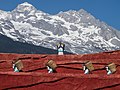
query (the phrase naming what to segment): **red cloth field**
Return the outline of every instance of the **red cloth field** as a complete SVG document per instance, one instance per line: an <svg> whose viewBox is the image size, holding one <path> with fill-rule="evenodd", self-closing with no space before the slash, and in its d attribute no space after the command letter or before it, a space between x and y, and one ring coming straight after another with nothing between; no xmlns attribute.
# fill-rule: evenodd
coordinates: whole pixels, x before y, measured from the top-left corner
<svg viewBox="0 0 120 90"><path fill-rule="evenodd" d="M94 89L99 90L103 89L114 90L119 90L120 88L120 51L110 51L112 52L107 52L94 54L74 55L62 55L60 56L56 55L52 55L28 54L0 54L0 90L3 89L8 90L12 89L13 90L38 90L90 90ZM18 59L22 60L24 66L23 71L24 72L13 72L12 65L12 61L16 59ZM82 66L85 61L92 61L93 64L95 69L91 74L86 75L84 74ZM47 69L45 66L46 62L51 59L55 61L58 66L56 70L58 72L56 73L47 73ZM105 66L110 63L111 61L117 65L117 69L116 73L109 75L106 74Z"/></svg>

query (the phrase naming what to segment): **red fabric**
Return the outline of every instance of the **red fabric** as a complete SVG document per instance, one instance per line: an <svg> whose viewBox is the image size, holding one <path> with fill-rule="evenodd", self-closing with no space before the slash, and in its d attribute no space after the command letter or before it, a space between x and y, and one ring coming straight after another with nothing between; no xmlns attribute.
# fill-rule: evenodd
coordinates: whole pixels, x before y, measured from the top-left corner
<svg viewBox="0 0 120 90"><path fill-rule="evenodd" d="M61 56L55 55L49 55L29 54L0 54L0 89L6 89L27 90L81 90L104 89L119 90L120 88L120 55L120 51L114 51L112 52L108 52L95 54L77 55L65 55ZM88 60L92 61L93 65L94 65L95 69L91 74L85 75L82 69L82 65L85 61L89 61ZM23 72L13 72L12 65L12 61L16 59L21 59L24 65ZM52 73L48 74L47 71L47 67L46 69L45 64L48 60L52 60L51 59L55 61L58 66L56 70L58 72L56 73ZM104 67L111 62L112 62L116 64L117 66L117 70L115 74L109 75L106 74L106 71Z"/></svg>

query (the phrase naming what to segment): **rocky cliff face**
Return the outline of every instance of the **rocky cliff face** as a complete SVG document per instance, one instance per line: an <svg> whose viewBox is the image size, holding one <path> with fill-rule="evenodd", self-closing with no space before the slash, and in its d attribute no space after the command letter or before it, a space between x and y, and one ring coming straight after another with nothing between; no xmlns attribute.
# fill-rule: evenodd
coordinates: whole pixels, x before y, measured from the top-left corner
<svg viewBox="0 0 120 90"><path fill-rule="evenodd" d="M70 10L66 12L61 12L55 15L51 15L38 10L33 6L30 4L26 2L17 6L13 11L9 12L4 11L0 11L0 33L7 36L8 37L12 38L14 41L25 42L30 44L34 44L34 45L46 47L54 49L56 49L56 44L60 41L64 42L66 45L66 46L65 50L70 52L78 54L83 53L92 53L111 50L116 50L120 48L120 32L103 22L97 19L85 10L81 9L79 11L71 10Z"/></svg>

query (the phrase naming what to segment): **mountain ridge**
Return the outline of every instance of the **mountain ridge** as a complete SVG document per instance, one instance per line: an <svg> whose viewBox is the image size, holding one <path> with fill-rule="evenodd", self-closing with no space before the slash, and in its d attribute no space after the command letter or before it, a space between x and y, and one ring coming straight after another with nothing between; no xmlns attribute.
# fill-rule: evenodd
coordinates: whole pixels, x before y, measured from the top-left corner
<svg viewBox="0 0 120 90"><path fill-rule="evenodd" d="M98 19L97 19L89 13L83 9L77 10L79 11L71 10L65 12L61 12L55 15L48 14L36 9L35 7L30 4L25 2L19 5L12 11L7 14L8 13L3 12L0 13L0 16L3 16L0 19L0 33L9 37L16 41L24 42L28 42L27 43L39 46L47 47L48 48L55 49L57 43L61 41L65 43L66 45L66 51L78 54L90 53L103 52L103 51L116 50L120 49L120 32L103 22L102 22Z"/></svg>
<svg viewBox="0 0 120 90"><path fill-rule="evenodd" d="M13 41L12 39L0 34L0 44L1 42L0 47L1 47L0 52L3 53L11 53L26 54L57 54L57 49L55 50L43 47L39 46L36 46L32 44L24 43L16 41ZM71 54L73 53L66 52L66 51L63 53L67 54Z"/></svg>

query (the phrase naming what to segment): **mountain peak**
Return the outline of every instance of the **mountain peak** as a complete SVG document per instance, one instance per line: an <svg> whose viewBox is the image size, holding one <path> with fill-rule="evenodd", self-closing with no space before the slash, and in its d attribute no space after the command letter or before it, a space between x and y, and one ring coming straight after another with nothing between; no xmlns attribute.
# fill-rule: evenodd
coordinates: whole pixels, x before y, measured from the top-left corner
<svg viewBox="0 0 120 90"><path fill-rule="evenodd" d="M82 9L81 9L77 11L75 10L71 10L63 12L58 13L58 15L61 14L65 14L65 13L73 15L74 14L84 15L89 14L86 10Z"/></svg>
<svg viewBox="0 0 120 90"><path fill-rule="evenodd" d="M32 5L27 2L25 2L23 3L18 5L16 9L14 11L22 12L27 11L37 10L36 9L36 8Z"/></svg>
<svg viewBox="0 0 120 90"><path fill-rule="evenodd" d="M86 10L82 9L78 10L82 12L88 12Z"/></svg>
<svg viewBox="0 0 120 90"><path fill-rule="evenodd" d="M83 14L88 14L88 12L86 10L82 9L81 9L78 11L80 14L85 13Z"/></svg>
<svg viewBox="0 0 120 90"><path fill-rule="evenodd" d="M29 7L33 6L29 3L27 2L25 2L19 5L26 6L31 6Z"/></svg>

